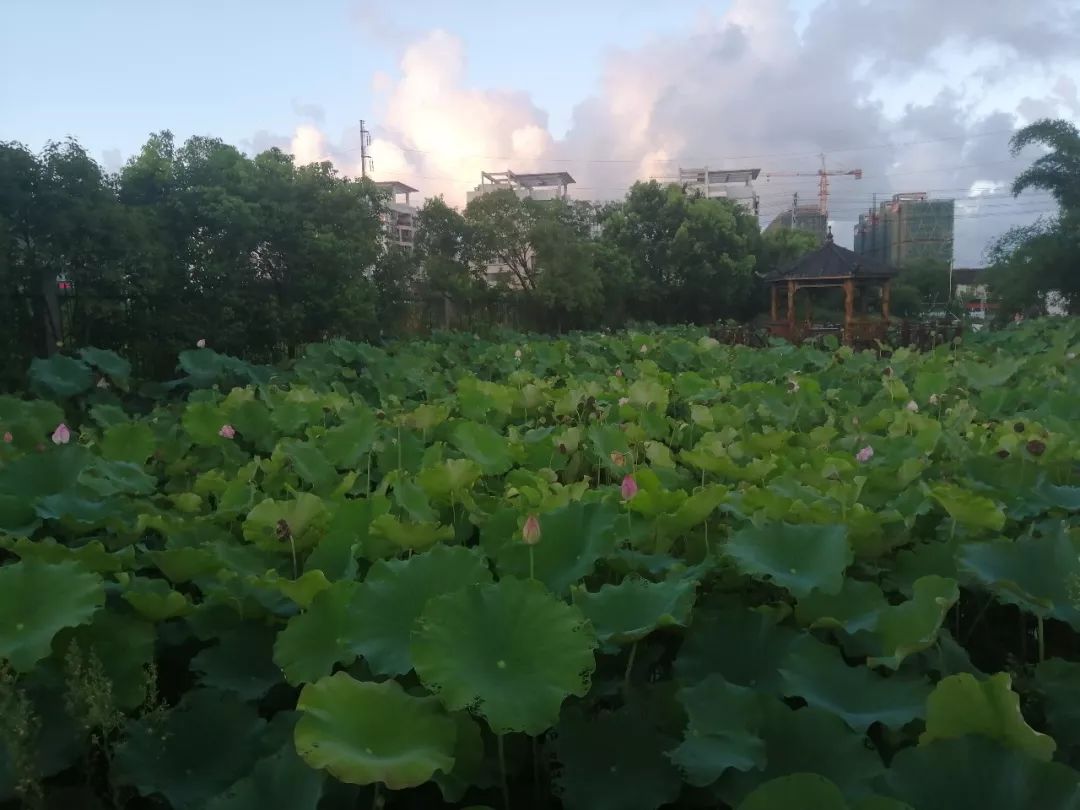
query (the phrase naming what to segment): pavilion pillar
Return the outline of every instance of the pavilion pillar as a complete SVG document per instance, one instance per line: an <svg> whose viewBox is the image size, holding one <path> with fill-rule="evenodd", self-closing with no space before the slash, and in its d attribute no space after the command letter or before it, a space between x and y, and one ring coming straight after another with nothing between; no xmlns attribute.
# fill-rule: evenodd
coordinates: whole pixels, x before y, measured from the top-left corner
<svg viewBox="0 0 1080 810"><path fill-rule="evenodd" d="M793 339L796 320L795 297L797 286L794 280L788 280L787 311L787 321Z"/></svg>
<svg viewBox="0 0 1080 810"><path fill-rule="evenodd" d="M891 280L885 280L882 292L882 317L887 322L890 318L891 288Z"/></svg>
<svg viewBox="0 0 1080 810"><path fill-rule="evenodd" d="M853 279L849 278L844 281L843 285L845 301L845 342L851 343L851 332L854 310L854 283Z"/></svg>
<svg viewBox="0 0 1080 810"><path fill-rule="evenodd" d="M778 297L779 289L778 285L774 284L771 287L771 321L775 323L778 321Z"/></svg>

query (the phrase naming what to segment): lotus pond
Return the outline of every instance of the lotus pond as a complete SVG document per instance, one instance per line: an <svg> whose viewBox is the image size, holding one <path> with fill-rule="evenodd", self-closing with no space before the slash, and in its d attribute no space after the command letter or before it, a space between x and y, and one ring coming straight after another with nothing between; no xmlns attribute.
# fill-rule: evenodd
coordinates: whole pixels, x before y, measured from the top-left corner
<svg viewBox="0 0 1080 810"><path fill-rule="evenodd" d="M337 341L313 346L286 367L257 367L198 347L181 354L175 381L139 382L119 355L94 349L34 362L24 394L0 399L0 807L262 810L477 808L828 810L1063 810L1080 807L1080 326L1063 319L1028 323L920 354L901 349L856 353L844 347L727 348L693 328L551 339L513 334L494 342L459 334L379 348Z"/></svg>

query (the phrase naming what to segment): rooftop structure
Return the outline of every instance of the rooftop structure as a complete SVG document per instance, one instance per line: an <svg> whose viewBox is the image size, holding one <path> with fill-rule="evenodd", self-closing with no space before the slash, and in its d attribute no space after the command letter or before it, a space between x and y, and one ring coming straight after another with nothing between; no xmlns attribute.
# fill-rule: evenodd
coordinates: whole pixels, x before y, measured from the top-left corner
<svg viewBox="0 0 1080 810"><path fill-rule="evenodd" d="M703 166L702 168L679 169L678 182L689 192L698 193L707 198L722 198L731 199L743 205L756 214L758 209L758 198L752 183L760 174L759 168L740 169L712 169Z"/></svg>
<svg viewBox="0 0 1080 810"><path fill-rule="evenodd" d="M526 198L547 200L554 199L565 199L568 195L568 187L576 182L568 172L526 173L519 174L508 170L501 172L481 172L481 182L474 190L467 192L467 202L495 190L508 189L513 191L521 198Z"/></svg>

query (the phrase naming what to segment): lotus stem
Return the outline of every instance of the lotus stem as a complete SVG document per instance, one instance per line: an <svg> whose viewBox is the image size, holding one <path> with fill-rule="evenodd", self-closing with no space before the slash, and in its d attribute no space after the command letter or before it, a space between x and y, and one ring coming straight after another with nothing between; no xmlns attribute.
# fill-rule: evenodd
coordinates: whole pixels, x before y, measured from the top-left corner
<svg viewBox="0 0 1080 810"><path fill-rule="evenodd" d="M293 576L294 580L298 578L298 566L296 550L294 539L290 531L289 538L292 558Z"/></svg>
<svg viewBox="0 0 1080 810"><path fill-rule="evenodd" d="M505 755L503 734L497 735L497 748L501 779L501 787L503 799L504 810L510 810L511 806Z"/></svg>
<svg viewBox="0 0 1080 810"><path fill-rule="evenodd" d="M534 549L533 545L528 545L529 557L529 576L530 580L535 580L535 572Z"/></svg>
<svg viewBox="0 0 1080 810"><path fill-rule="evenodd" d="M626 668L625 670L623 686L624 696L629 693L632 670L636 656L637 642L635 641L631 646Z"/></svg>
<svg viewBox="0 0 1080 810"><path fill-rule="evenodd" d="M1038 659L1041 664L1045 660L1045 635L1044 618L1041 616L1037 616L1037 631L1038 653Z"/></svg>

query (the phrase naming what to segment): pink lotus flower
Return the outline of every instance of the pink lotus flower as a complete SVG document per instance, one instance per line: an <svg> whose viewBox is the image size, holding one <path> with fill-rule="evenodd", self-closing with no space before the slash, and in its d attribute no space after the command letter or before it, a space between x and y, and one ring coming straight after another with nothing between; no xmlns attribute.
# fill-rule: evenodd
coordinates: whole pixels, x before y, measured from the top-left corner
<svg viewBox="0 0 1080 810"><path fill-rule="evenodd" d="M3 441L9 444L13 442L13 435L10 431L6 431L3 435Z"/></svg>
<svg viewBox="0 0 1080 810"><path fill-rule="evenodd" d="M220 437L231 440L235 438L236 432L232 425L226 424L219 429L218 434Z"/></svg>
<svg viewBox="0 0 1080 810"><path fill-rule="evenodd" d="M873 458L874 454L873 448L868 445L858 451L855 456L857 461L861 463L867 463Z"/></svg>
<svg viewBox="0 0 1080 810"><path fill-rule="evenodd" d="M630 401L628 397L621 397L618 401L619 406L623 406L627 405L631 402Z"/></svg>
<svg viewBox="0 0 1080 810"><path fill-rule="evenodd" d="M203 337L203 339L199 339L196 343L196 347L201 349L206 347L206 341Z"/></svg>
<svg viewBox="0 0 1080 810"><path fill-rule="evenodd" d="M919 406L914 400L910 400L905 407L907 411L914 413L919 413Z"/></svg>
<svg viewBox="0 0 1080 810"><path fill-rule="evenodd" d="M632 474L628 474L623 479L621 485L621 496L624 501L629 501L635 496L639 488Z"/></svg>
<svg viewBox="0 0 1080 810"><path fill-rule="evenodd" d="M522 538L524 543L531 546L537 544L541 538L541 528L538 518L534 513L527 517L522 530Z"/></svg>
<svg viewBox="0 0 1080 810"><path fill-rule="evenodd" d="M71 436L70 430L64 423L60 423L56 428L52 434L51 439L54 444L60 445L69 443Z"/></svg>

